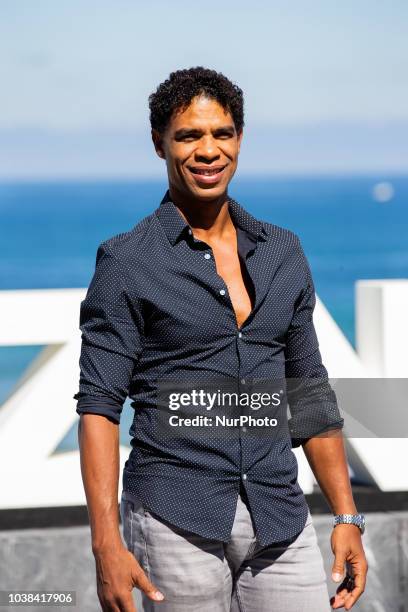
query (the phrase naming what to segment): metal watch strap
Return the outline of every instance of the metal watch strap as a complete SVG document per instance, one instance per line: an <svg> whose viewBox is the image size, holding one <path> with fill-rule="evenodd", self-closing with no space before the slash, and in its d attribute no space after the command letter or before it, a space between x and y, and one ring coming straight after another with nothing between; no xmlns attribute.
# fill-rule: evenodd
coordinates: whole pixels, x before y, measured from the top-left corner
<svg viewBox="0 0 408 612"><path fill-rule="evenodd" d="M363 534L365 529L365 518L363 514L340 514L334 516L333 527L339 524L353 524L359 527L361 534Z"/></svg>

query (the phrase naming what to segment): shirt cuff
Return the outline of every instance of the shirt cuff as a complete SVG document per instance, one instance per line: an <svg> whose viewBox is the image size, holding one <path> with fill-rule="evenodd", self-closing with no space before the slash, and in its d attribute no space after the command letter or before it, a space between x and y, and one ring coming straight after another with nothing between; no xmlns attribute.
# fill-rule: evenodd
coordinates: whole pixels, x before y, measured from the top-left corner
<svg viewBox="0 0 408 612"><path fill-rule="evenodd" d="M111 419L119 425L123 404L111 398L103 396L82 395L78 393L73 396L77 401L76 413L80 414L87 413L103 415Z"/></svg>
<svg viewBox="0 0 408 612"><path fill-rule="evenodd" d="M342 429L344 428L344 419L342 418L335 422L331 423L319 430L307 435L306 437L295 436L291 435L291 439L292 449L300 446L307 442L310 439L328 431Z"/></svg>

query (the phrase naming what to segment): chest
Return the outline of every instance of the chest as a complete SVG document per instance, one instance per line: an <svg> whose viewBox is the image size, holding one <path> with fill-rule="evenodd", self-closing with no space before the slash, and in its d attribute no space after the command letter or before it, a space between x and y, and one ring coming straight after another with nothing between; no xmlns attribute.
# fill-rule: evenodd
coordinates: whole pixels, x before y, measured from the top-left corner
<svg viewBox="0 0 408 612"><path fill-rule="evenodd" d="M256 248L245 255L245 248L226 248L222 245L197 244L194 249L183 241L176 249L159 258L155 252L144 265L137 264L137 290L143 304L145 347L152 350L162 349L174 353L181 350L192 353L214 343L228 344L237 334L238 328L242 328L247 338L260 345L273 343L275 338L279 338L285 333L293 315L294 304L298 293L297 283L293 277L298 271L289 261L283 261L276 252L270 250L267 243L259 243Z"/></svg>
<svg viewBox="0 0 408 612"><path fill-rule="evenodd" d="M215 264L216 272L223 280L228 289L229 296L236 321L238 327L241 327L250 314L254 306L255 300L255 289L254 285L243 258L239 256L235 242L219 245L213 245L212 250Z"/></svg>

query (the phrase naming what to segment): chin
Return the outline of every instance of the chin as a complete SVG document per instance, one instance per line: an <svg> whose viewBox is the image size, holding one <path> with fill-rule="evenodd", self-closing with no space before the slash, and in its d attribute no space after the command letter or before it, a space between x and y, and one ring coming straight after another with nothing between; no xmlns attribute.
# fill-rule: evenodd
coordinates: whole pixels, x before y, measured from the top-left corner
<svg viewBox="0 0 408 612"><path fill-rule="evenodd" d="M209 196L216 197L223 194L227 189L230 180L227 181L223 180L218 183L213 185L200 185L194 184L190 185L190 190L195 193Z"/></svg>
<svg viewBox="0 0 408 612"><path fill-rule="evenodd" d="M211 201L221 197L222 195L226 193L227 185L222 187L204 188L198 190L194 192L196 198L205 201Z"/></svg>

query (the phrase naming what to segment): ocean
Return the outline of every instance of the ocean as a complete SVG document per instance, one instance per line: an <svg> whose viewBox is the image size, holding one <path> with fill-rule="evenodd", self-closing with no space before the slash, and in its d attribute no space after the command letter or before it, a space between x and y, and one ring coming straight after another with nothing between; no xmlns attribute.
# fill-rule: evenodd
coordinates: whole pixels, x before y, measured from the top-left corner
<svg viewBox="0 0 408 612"><path fill-rule="evenodd" d="M290 229L299 235L310 264L317 293L351 344L355 343L354 318L354 283L359 279L408 278L408 176L371 175L367 176L322 177L234 178L230 186L230 194L258 218ZM146 181L0 183L0 290L87 287L93 273L97 246L103 240L129 229L158 206L167 187L164 181ZM25 368L42 347L0 347L0 403L6 398ZM127 401L121 424L121 439L127 444L131 413ZM76 431L71 430L56 450L64 450L76 446Z"/></svg>

